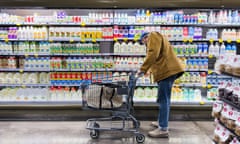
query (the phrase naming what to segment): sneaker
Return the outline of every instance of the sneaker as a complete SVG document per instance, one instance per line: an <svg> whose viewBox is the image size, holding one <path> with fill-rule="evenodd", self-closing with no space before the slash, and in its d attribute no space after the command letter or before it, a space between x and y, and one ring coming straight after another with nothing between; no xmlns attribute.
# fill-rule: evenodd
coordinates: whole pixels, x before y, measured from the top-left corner
<svg viewBox="0 0 240 144"><path fill-rule="evenodd" d="M153 121L155 122L151 122L151 126L158 128L158 126L159 126L157 121Z"/></svg>
<svg viewBox="0 0 240 144"><path fill-rule="evenodd" d="M157 128L155 130L148 132L148 136L155 138L168 138L169 136L168 131L162 131L161 129Z"/></svg>

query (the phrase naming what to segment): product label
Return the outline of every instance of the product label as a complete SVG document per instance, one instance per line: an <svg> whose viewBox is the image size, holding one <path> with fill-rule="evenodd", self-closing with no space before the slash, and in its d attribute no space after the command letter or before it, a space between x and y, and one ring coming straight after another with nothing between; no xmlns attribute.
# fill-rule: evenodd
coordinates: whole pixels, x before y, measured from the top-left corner
<svg viewBox="0 0 240 144"><path fill-rule="evenodd" d="M216 112L221 112L222 108L222 103L220 102L214 102L213 107L213 111Z"/></svg>
<svg viewBox="0 0 240 144"><path fill-rule="evenodd" d="M220 137L222 142L226 142L230 135L230 132L228 130L224 128L224 129L221 133Z"/></svg>

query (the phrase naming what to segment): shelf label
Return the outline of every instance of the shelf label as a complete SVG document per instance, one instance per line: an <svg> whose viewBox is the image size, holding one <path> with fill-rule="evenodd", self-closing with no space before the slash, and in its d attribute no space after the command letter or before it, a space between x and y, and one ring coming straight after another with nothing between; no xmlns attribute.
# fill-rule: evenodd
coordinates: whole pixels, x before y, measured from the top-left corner
<svg viewBox="0 0 240 144"><path fill-rule="evenodd" d="M124 41L128 41L128 38L123 38Z"/></svg>
<svg viewBox="0 0 240 144"><path fill-rule="evenodd" d="M200 101L199 103L200 105L204 105L206 103L204 101Z"/></svg>
<svg viewBox="0 0 240 144"><path fill-rule="evenodd" d="M228 38L227 42L230 43L233 41L229 39Z"/></svg>
<svg viewBox="0 0 240 144"><path fill-rule="evenodd" d="M94 38L93 40L92 38L92 42L96 43L96 39Z"/></svg>
<svg viewBox="0 0 240 144"><path fill-rule="evenodd" d="M192 37L190 40L189 38L189 42L192 43L193 41Z"/></svg>
<svg viewBox="0 0 240 144"><path fill-rule="evenodd" d="M187 38L186 40L184 37L183 42L187 42Z"/></svg>
<svg viewBox="0 0 240 144"><path fill-rule="evenodd" d="M209 84L207 86L208 89L212 88L212 86L213 85Z"/></svg>
<svg viewBox="0 0 240 144"><path fill-rule="evenodd" d="M214 43L212 42L215 40L211 39L209 41L210 43Z"/></svg>
<svg viewBox="0 0 240 144"><path fill-rule="evenodd" d="M236 42L239 43L240 43L240 39L237 39Z"/></svg>
<svg viewBox="0 0 240 144"><path fill-rule="evenodd" d="M223 43L223 40L221 39L219 39L219 43Z"/></svg>
<svg viewBox="0 0 240 144"><path fill-rule="evenodd" d="M135 42L138 41L138 38L135 37L134 40Z"/></svg>
<svg viewBox="0 0 240 144"><path fill-rule="evenodd" d="M50 43L54 42L52 41L54 40L49 40Z"/></svg>
<svg viewBox="0 0 240 144"><path fill-rule="evenodd" d="M80 39L82 40L80 41L84 43L85 41L85 39Z"/></svg>
<svg viewBox="0 0 240 144"><path fill-rule="evenodd" d="M17 23L16 26L21 26L21 24L19 23Z"/></svg>
<svg viewBox="0 0 240 144"><path fill-rule="evenodd" d="M202 85L203 89L204 88L208 87L206 85Z"/></svg>
<svg viewBox="0 0 240 144"><path fill-rule="evenodd" d="M5 42L9 42L9 39L7 38L6 37Z"/></svg>
<svg viewBox="0 0 240 144"><path fill-rule="evenodd" d="M70 43L73 43L75 41L72 39L70 39Z"/></svg>
<svg viewBox="0 0 240 144"><path fill-rule="evenodd" d="M22 85L22 88L26 88L26 85Z"/></svg>
<svg viewBox="0 0 240 144"><path fill-rule="evenodd" d="M208 70L208 74L212 74L214 72L212 70Z"/></svg>
<svg viewBox="0 0 240 144"><path fill-rule="evenodd" d="M33 55L36 57L38 57L38 54L36 53Z"/></svg>
<svg viewBox="0 0 240 144"><path fill-rule="evenodd" d="M86 24L87 23L83 22L82 21L81 26L86 26Z"/></svg>
<svg viewBox="0 0 240 144"><path fill-rule="evenodd" d="M213 55L212 54L208 54L210 55L207 57L212 58L213 58Z"/></svg>
<svg viewBox="0 0 240 144"><path fill-rule="evenodd" d="M117 38L113 38L114 41L118 41L118 39Z"/></svg>
<svg viewBox="0 0 240 144"><path fill-rule="evenodd" d="M25 57L28 57L30 55L26 54L25 53Z"/></svg>

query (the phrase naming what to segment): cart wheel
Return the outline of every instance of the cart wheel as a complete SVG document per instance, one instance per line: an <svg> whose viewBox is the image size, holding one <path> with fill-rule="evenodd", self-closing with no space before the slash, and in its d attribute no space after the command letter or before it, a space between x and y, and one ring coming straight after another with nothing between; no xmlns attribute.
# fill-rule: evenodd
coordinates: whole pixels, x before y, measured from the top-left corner
<svg viewBox="0 0 240 144"><path fill-rule="evenodd" d="M136 138L137 143L144 143L145 139L145 136L142 134L138 134L137 133Z"/></svg>
<svg viewBox="0 0 240 144"><path fill-rule="evenodd" d="M94 124L94 128L100 128L100 125L99 124L95 122Z"/></svg>
<svg viewBox="0 0 240 144"><path fill-rule="evenodd" d="M98 139L99 137L99 130L93 130L91 131L90 132L90 137L93 139Z"/></svg>

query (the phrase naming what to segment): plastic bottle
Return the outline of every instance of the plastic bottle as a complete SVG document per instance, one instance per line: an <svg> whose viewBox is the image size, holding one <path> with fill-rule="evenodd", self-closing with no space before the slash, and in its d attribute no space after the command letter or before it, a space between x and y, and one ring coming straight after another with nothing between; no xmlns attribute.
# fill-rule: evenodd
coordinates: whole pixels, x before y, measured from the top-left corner
<svg viewBox="0 0 240 144"><path fill-rule="evenodd" d="M220 55L225 54L225 47L226 49L224 42L223 42L220 47Z"/></svg>

